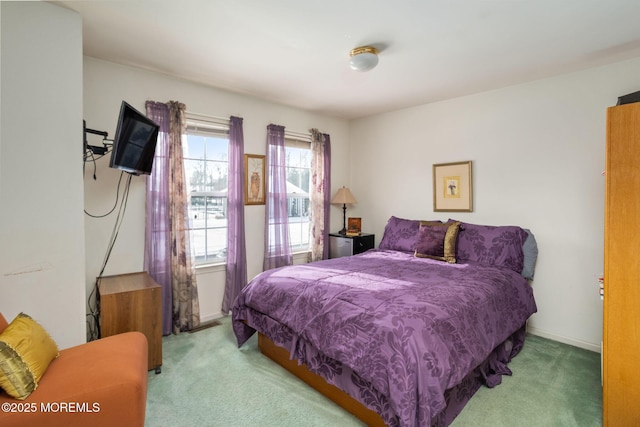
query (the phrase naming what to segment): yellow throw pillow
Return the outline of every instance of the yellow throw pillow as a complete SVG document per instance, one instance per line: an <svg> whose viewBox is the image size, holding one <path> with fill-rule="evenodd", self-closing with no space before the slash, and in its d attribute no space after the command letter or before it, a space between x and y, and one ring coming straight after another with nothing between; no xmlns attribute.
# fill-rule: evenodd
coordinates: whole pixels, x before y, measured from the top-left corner
<svg viewBox="0 0 640 427"><path fill-rule="evenodd" d="M0 335L0 387L13 397L20 400L26 399L36 388L42 376L53 359L60 355L56 344L43 327L26 314L20 313L7 327Z"/></svg>

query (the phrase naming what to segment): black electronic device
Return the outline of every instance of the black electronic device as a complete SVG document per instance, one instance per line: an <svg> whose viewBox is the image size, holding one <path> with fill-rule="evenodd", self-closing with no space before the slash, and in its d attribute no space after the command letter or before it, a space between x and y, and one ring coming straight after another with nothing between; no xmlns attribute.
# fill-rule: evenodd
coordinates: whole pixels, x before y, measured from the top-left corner
<svg viewBox="0 0 640 427"><path fill-rule="evenodd" d="M618 97L618 101L616 105L623 105L633 103L640 102L640 91L639 91Z"/></svg>
<svg viewBox="0 0 640 427"><path fill-rule="evenodd" d="M124 101L122 101L120 112L113 144L113 148L110 161L110 167L119 169L134 175L150 174L152 169L159 128L157 124L140 112Z"/></svg>

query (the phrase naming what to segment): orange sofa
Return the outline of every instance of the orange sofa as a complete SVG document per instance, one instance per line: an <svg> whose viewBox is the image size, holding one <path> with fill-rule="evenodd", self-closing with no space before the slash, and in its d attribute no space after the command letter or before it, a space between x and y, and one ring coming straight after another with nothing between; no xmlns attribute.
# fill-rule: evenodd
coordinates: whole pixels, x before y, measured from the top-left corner
<svg viewBox="0 0 640 427"><path fill-rule="evenodd" d="M127 332L76 346L60 351L60 355L51 362L41 379L36 389L24 400L16 400L0 389L0 427L21 426L144 426L147 392L147 362L148 344L145 336L139 332ZM9 325L0 312L0 333Z"/></svg>

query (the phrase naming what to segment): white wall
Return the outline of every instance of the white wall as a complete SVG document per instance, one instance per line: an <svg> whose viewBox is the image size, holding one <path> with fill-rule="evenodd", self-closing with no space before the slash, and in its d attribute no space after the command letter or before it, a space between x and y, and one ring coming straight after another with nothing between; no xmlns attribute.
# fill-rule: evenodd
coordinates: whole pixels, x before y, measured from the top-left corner
<svg viewBox="0 0 640 427"><path fill-rule="evenodd" d="M144 113L145 100L164 101L175 100L185 103L188 111L220 117L238 116L244 118L245 153L265 155L266 151L266 128L269 123L279 124L292 131L306 132L313 127L331 135L332 153L332 187L337 188L348 183L348 124L345 120L333 118L274 104L247 96L235 94L169 77L156 73L85 57L84 62L84 117L89 128L106 131L113 137L121 101L125 100ZM144 235L144 209L145 177L134 177L125 219L117 242L105 271L106 275L140 271L143 267ZM108 157L97 162L97 180L92 180L93 166L87 163L85 174L85 208L92 213L105 213L113 206L119 172L108 167ZM115 219L112 215L103 219L86 218L86 274L87 292L91 291L102 262ZM198 281L202 321L220 316L224 285L224 268L198 269ZM251 278L262 270L264 223L264 206L245 206L248 277ZM341 209L332 208L331 224L341 223ZM100 136L89 141L99 143Z"/></svg>
<svg viewBox="0 0 640 427"><path fill-rule="evenodd" d="M0 187L0 309L9 321L21 311L31 315L46 328L61 349L85 341L84 227L83 222L82 144L82 32L80 16L74 12L43 2L0 2L2 53L1 76Z"/></svg>
<svg viewBox="0 0 640 427"><path fill-rule="evenodd" d="M603 264L604 165L605 153L606 108L616 103L617 97L640 89L640 59L512 87L357 120L351 123L351 187L359 203L348 213L362 217L364 231L375 232L378 244L389 215L418 219L446 219L450 217L473 223L497 225L519 225L531 229L537 239L540 252L533 286L539 310L528 324L533 333L594 350L599 351L602 326L602 305L599 298L597 278L602 274ZM432 203L432 164L473 160L474 209L472 213L434 213Z"/></svg>

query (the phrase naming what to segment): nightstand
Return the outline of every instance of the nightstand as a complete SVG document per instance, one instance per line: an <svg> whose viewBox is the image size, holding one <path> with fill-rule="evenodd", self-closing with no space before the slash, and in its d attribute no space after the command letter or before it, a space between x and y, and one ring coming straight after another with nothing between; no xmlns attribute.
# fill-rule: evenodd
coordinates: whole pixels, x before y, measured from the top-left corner
<svg viewBox="0 0 640 427"><path fill-rule="evenodd" d="M162 288L145 272L107 276L99 278L99 288L101 311L101 336L105 337L131 331L140 331L146 336L148 344L148 370L155 369L156 374L161 373L162 357L162 329L161 296Z"/></svg>
<svg viewBox="0 0 640 427"><path fill-rule="evenodd" d="M336 233L329 233L329 246L330 244L329 255L330 258L336 258L345 256L349 256L361 253L373 248L375 245L375 234L363 233L356 236L349 236Z"/></svg>

